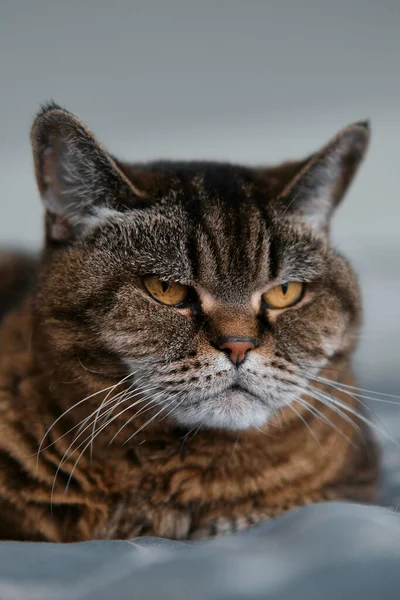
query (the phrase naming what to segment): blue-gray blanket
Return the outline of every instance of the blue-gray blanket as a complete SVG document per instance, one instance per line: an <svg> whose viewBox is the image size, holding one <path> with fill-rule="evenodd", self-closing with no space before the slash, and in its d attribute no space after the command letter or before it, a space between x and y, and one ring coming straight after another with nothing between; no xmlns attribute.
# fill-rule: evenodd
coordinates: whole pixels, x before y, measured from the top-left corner
<svg viewBox="0 0 400 600"><path fill-rule="evenodd" d="M400 596L400 516L383 508L333 503L301 508L247 532L207 542L187 543L145 538L131 542L113 541L62 545L10 542L0 544L0 599L5 600L73 600L77 599L104 600L152 599L170 600L290 600L366 599L398 600Z"/></svg>

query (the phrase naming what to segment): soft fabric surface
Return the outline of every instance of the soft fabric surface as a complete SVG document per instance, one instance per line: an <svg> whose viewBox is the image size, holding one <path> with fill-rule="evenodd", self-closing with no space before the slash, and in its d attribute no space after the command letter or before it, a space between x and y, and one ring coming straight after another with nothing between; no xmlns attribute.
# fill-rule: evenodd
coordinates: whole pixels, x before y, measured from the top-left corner
<svg viewBox="0 0 400 600"><path fill-rule="evenodd" d="M196 543L178 543L146 538L129 542L93 542L71 545L0 543L0 599L5 600L27 599L32 600L114 599L213 600L300 599L315 600L335 598L348 599L398 599L400 587L400 516L381 508L333 503L302 508L245 533L208 542Z"/></svg>
<svg viewBox="0 0 400 600"><path fill-rule="evenodd" d="M144 538L129 542L111 541L64 545L0 542L0 600L105 600L146 599L179 600L250 600L269 599L273 600L386 599L398 599L400 594L400 517L396 510L400 495L400 450L394 437L400 430L400 411L398 406L380 404L378 414L383 424L381 438L384 456L381 503L392 508L371 507L341 503L313 505L298 509L246 532L208 542L190 543Z"/></svg>

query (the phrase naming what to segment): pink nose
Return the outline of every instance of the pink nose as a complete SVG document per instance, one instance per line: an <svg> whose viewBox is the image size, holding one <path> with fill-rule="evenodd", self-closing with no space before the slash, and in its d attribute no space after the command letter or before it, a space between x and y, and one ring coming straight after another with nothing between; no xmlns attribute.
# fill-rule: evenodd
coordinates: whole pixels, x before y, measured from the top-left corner
<svg viewBox="0 0 400 600"><path fill-rule="evenodd" d="M231 337L221 338L218 348L221 350L226 351L230 359L235 365L239 366L243 362L245 358L247 353L255 348L255 340L249 338Z"/></svg>

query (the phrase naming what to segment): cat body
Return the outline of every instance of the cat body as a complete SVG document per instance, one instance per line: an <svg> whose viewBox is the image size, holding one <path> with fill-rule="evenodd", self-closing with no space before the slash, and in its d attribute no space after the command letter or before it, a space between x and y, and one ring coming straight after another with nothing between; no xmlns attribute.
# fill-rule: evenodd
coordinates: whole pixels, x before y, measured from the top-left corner
<svg viewBox="0 0 400 600"><path fill-rule="evenodd" d="M34 263L19 258L11 272L31 274L9 277L0 306L4 306L0 329L0 538L65 542L150 535L180 539L196 539L236 531L306 503L338 499L374 501L377 469L376 450L350 386L355 385L350 364L360 323L360 299L356 278L348 262L329 246L329 218L345 192L364 153L369 136L366 124L350 125L319 152L305 160L263 169L204 162L183 163L165 162L129 165L109 156L82 123L65 110L50 104L39 114L33 126L32 137L38 186L46 209L46 242L40 260ZM0 260L0 273L10 273L10 257Z"/></svg>

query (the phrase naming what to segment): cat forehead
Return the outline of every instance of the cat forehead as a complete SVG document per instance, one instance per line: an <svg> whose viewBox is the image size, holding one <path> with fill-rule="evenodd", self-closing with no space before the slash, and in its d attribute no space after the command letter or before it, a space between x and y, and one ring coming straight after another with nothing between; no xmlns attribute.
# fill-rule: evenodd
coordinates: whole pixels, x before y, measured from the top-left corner
<svg viewBox="0 0 400 600"><path fill-rule="evenodd" d="M235 196L247 197L254 186L258 183L266 193L265 179L261 178L257 169L229 163L193 161L184 162L174 161L160 161L140 165L140 164L119 163L120 167L128 178L141 189L145 190L155 197L160 198L169 194L170 190L174 190L187 199L196 196L202 198L218 197L233 200Z"/></svg>
<svg viewBox="0 0 400 600"><path fill-rule="evenodd" d="M194 196L189 203L179 201L175 192L149 208L120 213L108 213L102 227L93 234L93 239L98 247L117 260L120 256L124 261L128 260L142 274L154 274L162 278L200 286L216 297L228 302L242 301L256 290L264 287L272 280L307 280L321 274L325 266L324 255L325 249L320 241L275 222L254 205L230 205L217 199L197 203Z"/></svg>

